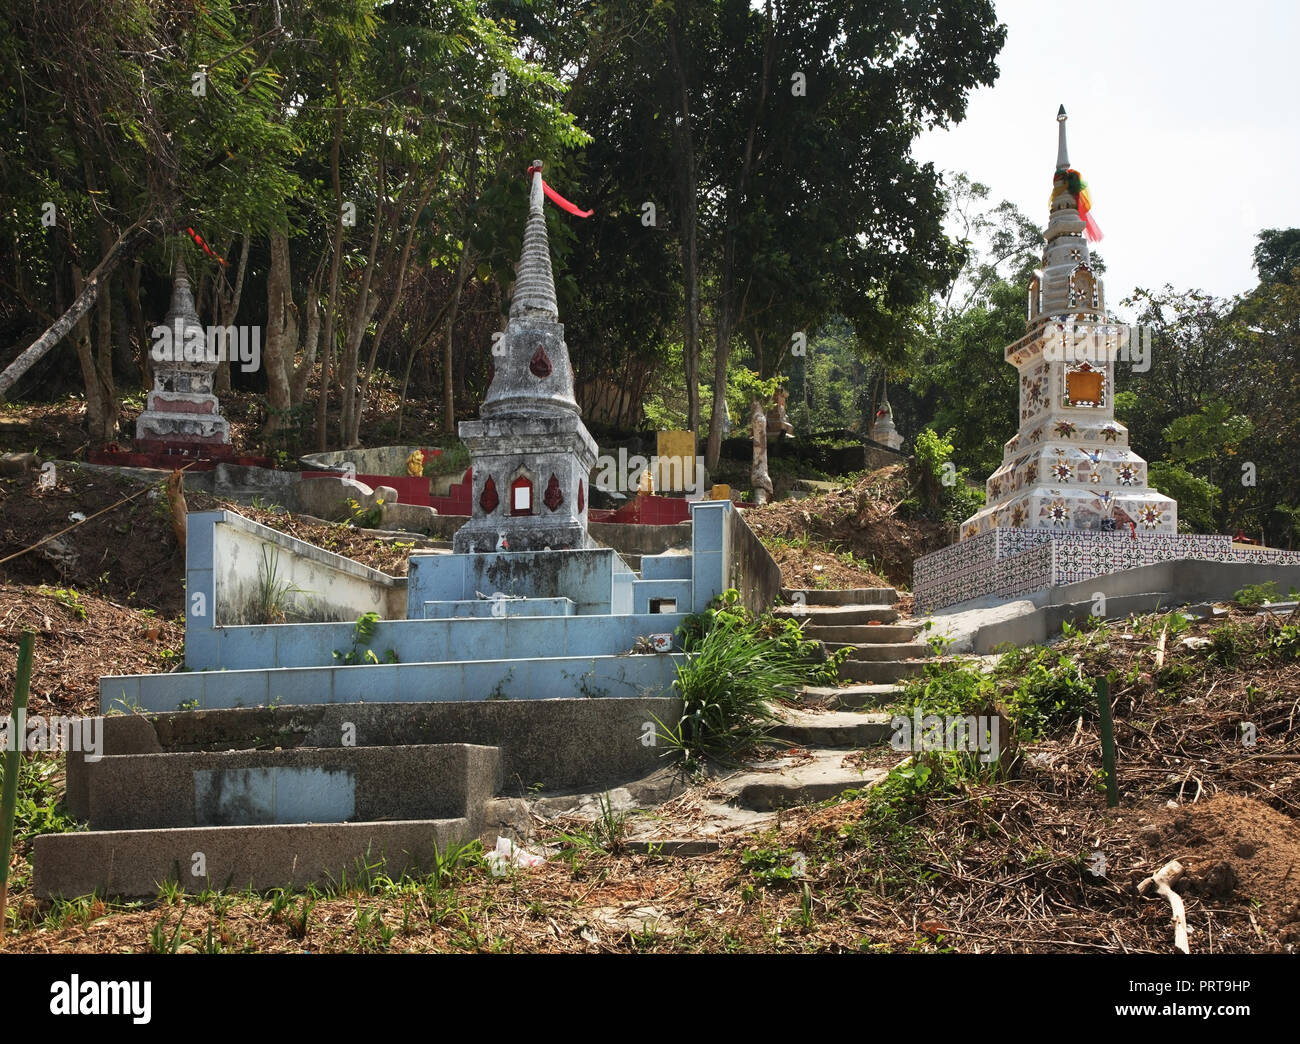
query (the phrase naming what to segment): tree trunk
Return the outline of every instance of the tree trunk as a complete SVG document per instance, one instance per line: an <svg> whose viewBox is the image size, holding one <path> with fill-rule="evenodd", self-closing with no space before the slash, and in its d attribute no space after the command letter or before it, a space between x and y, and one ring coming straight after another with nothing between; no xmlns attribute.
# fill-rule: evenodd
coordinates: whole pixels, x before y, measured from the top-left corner
<svg viewBox="0 0 1300 1044"><path fill-rule="evenodd" d="M734 187L723 208L727 218L723 236L723 253L718 301L712 412L706 454L706 468L711 472L715 470L720 459L721 433L724 412L727 370L732 333L740 318L734 305L735 261L739 223L738 212L756 163L755 148L758 127L767 96L775 53L775 33L769 29L757 99L751 114L744 152Z"/></svg>
<svg viewBox="0 0 1300 1044"><path fill-rule="evenodd" d="M298 314L292 298L291 275L289 265L287 235L277 229L270 234L270 268L267 281L267 325L262 357L267 378L268 417L262 434L271 438L286 426L292 402L288 369L297 350L298 334Z"/></svg>
<svg viewBox="0 0 1300 1044"><path fill-rule="evenodd" d="M218 322L222 327L228 327L233 324L238 313L249 253L251 236L244 234L240 258L234 287L227 292L223 292L219 285L216 291ZM214 382L214 393L219 396L229 395L231 391L231 361L227 358L219 363ZM223 256L229 256L232 251L228 246Z"/></svg>
<svg viewBox="0 0 1300 1044"><path fill-rule="evenodd" d="M141 382L146 391L152 387L152 358L150 350L151 342L144 318L143 310L140 299L140 290L142 271L142 263L138 260L133 264L130 276L125 282L125 294L132 324L135 328L139 351L137 367L141 375Z"/></svg>
<svg viewBox="0 0 1300 1044"><path fill-rule="evenodd" d="M416 228L432 194L434 186L448 151L444 145L443 156L437 168L429 178L426 188L418 201L404 240L397 266L396 285L391 291L389 304L377 327L371 344L370 351L360 382L358 407L353 417L352 426L348 439L349 444L359 444L359 429L368 393L370 381L383 337L401 302Z"/></svg>
<svg viewBox="0 0 1300 1044"><path fill-rule="evenodd" d="M324 267L319 264L308 289L308 295L305 303L307 324L303 342L303 358L293 371L290 381L290 401L295 408L301 407L304 401L309 380L314 367L320 340L322 318L320 306L320 282Z"/></svg>
<svg viewBox="0 0 1300 1044"><path fill-rule="evenodd" d="M62 340L85 315L95 303L104 281L109 278L128 250L133 248L158 222L138 221L122 233L84 282L77 277L73 303L33 344L18 356L0 375L0 399L38 361Z"/></svg>
<svg viewBox="0 0 1300 1044"><path fill-rule="evenodd" d="M691 112L687 79L681 56L678 22L674 18L669 25L670 56L677 85L682 117L679 154L684 158L679 168L680 180L682 237L681 244L684 298L683 356L688 408L688 429L697 437L700 421L700 404L698 384L699 356L698 193L697 170Z"/></svg>
<svg viewBox="0 0 1300 1044"><path fill-rule="evenodd" d="M83 313L76 322L75 345L82 372L85 389L87 431L91 446L98 447L115 440L117 422L116 403L111 374L111 314L106 306L110 296L104 294L97 315L96 331L100 339L100 352L96 351L88 314ZM84 285L79 266L73 264L72 271L74 290L80 295ZM102 370L103 350L107 346L110 369L106 379Z"/></svg>
<svg viewBox="0 0 1300 1044"><path fill-rule="evenodd" d="M447 434L456 434L457 429L454 404L455 400L453 371L454 357L453 347L455 326L459 310L459 305L464 285L467 280L472 260L472 252L466 237L462 241L462 252L457 271L454 291L448 307L446 322L446 333L443 352L443 431Z"/></svg>
<svg viewBox="0 0 1300 1044"><path fill-rule="evenodd" d="M386 222L383 213L383 203L386 192L385 163L382 154L377 161L378 167L376 200L370 240L360 287L352 305L351 321L348 325L338 371L341 401L340 406L339 436L341 447L350 448L358 444L353 432L359 429L359 423L355 423L359 409L357 398L359 390L358 377L360 343L379 302L378 294L373 290L379 265L378 257L382 231Z"/></svg>
<svg viewBox="0 0 1300 1044"><path fill-rule="evenodd" d="M343 240L342 193L340 175L340 151L341 145L343 96L336 71L333 80L335 95L335 129L330 158L331 179L335 197L335 220L331 262L329 292L326 302L320 379L316 423L316 447L318 452L324 452L328 445L328 429L327 422L331 364L335 347L335 322L337 314L339 279Z"/></svg>
<svg viewBox="0 0 1300 1044"><path fill-rule="evenodd" d="M773 486L768 469L767 436L767 422L765 409L759 399L755 397L751 401L751 425L753 448L753 459L751 471L751 481L754 505L765 505L773 494Z"/></svg>

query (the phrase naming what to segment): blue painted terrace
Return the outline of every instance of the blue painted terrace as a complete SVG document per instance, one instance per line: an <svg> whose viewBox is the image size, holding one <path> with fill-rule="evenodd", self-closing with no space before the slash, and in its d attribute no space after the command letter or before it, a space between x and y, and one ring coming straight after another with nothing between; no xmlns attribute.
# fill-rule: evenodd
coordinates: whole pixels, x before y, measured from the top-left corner
<svg viewBox="0 0 1300 1044"><path fill-rule="evenodd" d="M729 501L693 502L691 550L643 557L639 576L611 548L461 555L412 553L407 577L390 576L224 510L188 515L185 670L171 674L107 676L100 683L102 709L159 711L324 703L536 699L587 696L633 697L663 695L670 687L681 657L677 626L728 586L732 571L730 530L740 524ZM635 653L653 635L672 635L673 652ZM356 618L371 611L381 617L369 635L357 641Z"/></svg>

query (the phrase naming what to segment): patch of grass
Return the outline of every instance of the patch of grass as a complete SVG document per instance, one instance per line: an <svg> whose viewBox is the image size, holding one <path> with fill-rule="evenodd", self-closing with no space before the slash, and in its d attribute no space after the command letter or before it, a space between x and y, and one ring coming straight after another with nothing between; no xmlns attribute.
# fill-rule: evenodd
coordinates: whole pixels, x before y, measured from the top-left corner
<svg viewBox="0 0 1300 1044"><path fill-rule="evenodd" d="M64 792L63 779L63 756L51 753L34 755L31 759L22 761L18 777L14 838L16 845L26 847L36 837L43 834L64 833L82 829L82 824L67 811L63 803Z"/></svg>
<svg viewBox="0 0 1300 1044"><path fill-rule="evenodd" d="M1280 596L1276 582L1269 581L1262 584L1248 585L1234 593L1233 600L1243 608L1257 608L1265 604L1280 600Z"/></svg>
<svg viewBox="0 0 1300 1044"><path fill-rule="evenodd" d="M629 811L614 811L610 796L607 792L597 796L599 814L588 829L563 832L559 835L560 841L569 848L614 853L625 848L627 823L631 816Z"/></svg>
<svg viewBox="0 0 1300 1044"><path fill-rule="evenodd" d="M268 624L285 622L294 597L305 592L292 582L280 578L278 564L279 550L274 544L264 543L261 549L261 562L259 566L257 587L255 592L253 610L259 623Z"/></svg>
<svg viewBox="0 0 1300 1044"><path fill-rule="evenodd" d="M1209 631L1210 644L1208 656L1209 661L1224 667L1234 667L1259 652L1261 643L1260 635L1253 626L1245 622L1229 621Z"/></svg>
<svg viewBox="0 0 1300 1044"><path fill-rule="evenodd" d="M796 620L755 616L741 606L735 589L725 592L707 612L687 618L681 629L685 657L673 686L683 700L683 714L673 726L660 722L660 736L670 749L681 752L689 763L706 756L726 763L761 744L777 716L772 702L793 700L802 686L832 680L850 650L842 650L821 664L814 661L820 647L804 637Z"/></svg>

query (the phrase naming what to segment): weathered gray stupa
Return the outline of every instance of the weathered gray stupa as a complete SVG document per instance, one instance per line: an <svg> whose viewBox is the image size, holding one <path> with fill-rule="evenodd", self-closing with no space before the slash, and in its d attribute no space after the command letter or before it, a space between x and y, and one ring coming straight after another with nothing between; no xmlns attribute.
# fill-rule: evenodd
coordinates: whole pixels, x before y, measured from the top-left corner
<svg viewBox="0 0 1300 1044"><path fill-rule="evenodd" d="M148 395L145 409L137 420L136 439L146 450L150 445L225 446L230 443L229 422L220 415L218 398L213 393L213 382L218 362L210 351L207 338L198 316L183 258L178 257L175 265L172 296L169 310L160 327L155 327L151 353L153 361L153 387Z"/></svg>
<svg viewBox="0 0 1300 1044"><path fill-rule="evenodd" d="M473 475L472 518L453 536L454 553L578 549L595 546L588 536L586 479L596 460L597 445L581 420L574 392L574 376L558 313L543 207L542 162L536 161L532 174L530 204L506 332L494 343L490 385L477 421L461 422L458 433L470 452Z"/></svg>

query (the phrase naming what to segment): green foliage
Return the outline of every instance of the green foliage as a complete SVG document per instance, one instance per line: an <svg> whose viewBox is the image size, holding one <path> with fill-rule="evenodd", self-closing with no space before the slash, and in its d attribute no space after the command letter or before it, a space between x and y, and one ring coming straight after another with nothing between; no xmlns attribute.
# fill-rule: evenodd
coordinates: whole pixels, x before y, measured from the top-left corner
<svg viewBox="0 0 1300 1044"><path fill-rule="evenodd" d="M1193 474L1180 464L1157 460L1149 465L1148 474L1150 485L1158 491L1174 499L1178 503L1179 529L1191 532L1213 532L1216 528L1216 515L1222 492L1220 487Z"/></svg>
<svg viewBox="0 0 1300 1044"><path fill-rule="evenodd" d="M1296 279L1295 271L1300 265L1300 228L1284 229L1265 229L1258 233L1258 242L1254 251L1254 263L1261 283L1294 283Z"/></svg>
<svg viewBox="0 0 1300 1044"><path fill-rule="evenodd" d="M793 848L776 847L757 847L744 850L741 859L741 866L759 886L769 886L785 884L799 876L799 861Z"/></svg>
<svg viewBox="0 0 1300 1044"><path fill-rule="evenodd" d="M1053 729L1074 722L1080 714L1091 715L1095 708L1095 692L1076 658L1046 647L1035 646L1022 650L1014 647L1003 653L991 675L983 672L976 663L959 661L928 662L921 676L908 682L901 701L906 714L918 708L924 713L943 715L976 715L987 713L995 705L1000 705L1020 738L1028 741L1051 733Z"/></svg>
<svg viewBox="0 0 1300 1044"><path fill-rule="evenodd" d="M27 845L38 835L70 832L81 828L80 823L65 809L62 799L63 758L55 754L35 754L29 759L22 759L18 778L14 835L15 845Z"/></svg>
<svg viewBox="0 0 1300 1044"><path fill-rule="evenodd" d="M1211 643L1208 655L1210 662L1226 667L1235 667L1259 651L1260 639L1256 630L1249 623L1229 621L1209 632Z"/></svg>
<svg viewBox="0 0 1300 1044"><path fill-rule="evenodd" d="M762 742L776 715L771 702L791 700L801 686L833 679L849 650L843 650L819 664L811 661L819 646L804 637L795 619L756 616L740 605L738 592L730 588L703 613L688 617L680 629L686 661L680 665L674 687L683 700L683 714L673 726L660 723L662 738L691 761L706 757L729 762Z"/></svg>
<svg viewBox="0 0 1300 1044"><path fill-rule="evenodd" d="M333 654L335 661L343 665L378 664L382 661L369 646L382 619L378 613L372 611L360 615L354 625L351 649L346 652L334 649ZM389 647L384 654L383 663L395 664L399 662L396 651Z"/></svg>
<svg viewBox="0 0 1300 1044"><path fill-rule="evenodd" d="M376 497L374 504L370 508L363 507L361 503L354 498L348 498L347 503L350 513L348 524L358 528L375 529L383 522L383 498Z"/></svg>
<svg viewBox="0 0 1300 1044"><path fill-rule="evenodd" d="M559 833L559 840L568 848L615 853L624 849L627 832L627 823L631 815L628 811L614 811L609 793L597 794L598 814L588 829L566 831Z"/></svg>
<svg viewBox="0 0 1300 1044"><path fill-rule="evenodd" d="M1300 439L1300 383L1296 380L1297 338L1300 333L1300 284L1267 278L1261 273L1261 284L1249 294L1227 301L1196 292L1138 291L1127 304L1137 305L1136 322L1151 331L1151 367L1141 372L1124 365L1116 366L1118 393L1135 392L1140 407L1123 415L1135 451L1147 459L1177 466L1207 485L1193 486L1181 480L1189 499L1186 510L1179 494L1180 514L1192 527L1220 533L1241 529L1287 547L1300 537L1295 511L1300 504L1300 473L1292 448ZM1180 476L1153 465L1152 473L1172 489L1178 487ZM1202 526L1208 507L1212 524ZM1211 486L1222 492L1214 499Z"/></svg>
<svg viewBox="0 0 1300 1044"><path fill-rule="evenodd" d="M51 588L43 585L38 591L52 598L78 619L84 621L88 615L86 605L82 602L80 593L76 589L64 588Z"/></svg>
<svg viewBox="0 0 1300 1044"><path fill-rule="evenodd" d="M988 188L960 173L951 177L947 187L948 225L957 229L960 268L947 293L938 295L920 311L907 342L909 389L919 399L916 413L936 431L953 431L953 462L982 478L1001 464L1003 444L1016 428L1018 385L1015 370L1004 363L1004 349L1025 334L1026 286L1042 252L1040 224L1008 202L990 206Z"/></svg>
<svg viewBox="0 0 1300 1044"><path fill-rule="evenodd" d="M468 449L458 440L447 440L438 448L439 452L426 454L423 466L422 474L426 477L442 476L451 474L459 477L470 465L470 457Z"/></svg>
<svg viewBox="0 0 1300 1044"><path fill-rule="evenodd" d="M1096 712L1096 693L1092 683L1084 676L1081 665L1072 657L1043 647L1035 647L1031 650L1004 656L996 672L999 678L1012 678L1010 690L1003 698L1007 713L1021 739L1029 740L1049 734L1055 729L1072 723L1081 715L1089 716Z"/></svg>
<svg viewBox="0 0 1300 1044"><path fill-rule="evenodd" d="M1266 603L1278 601L1280 597L1275 580L1266 582L1267 583L1248 585L1234 593L1233 600L1244 608L1258 608Z"/></svg>
<svg viewBox="0 0 1300 1044"><path fill-rule="evenodd" d="M974 514L984 503L983 492L969 485L967 473L953 464L955 430L942 436L928 427L917 434L910 474L912 494L903 502L903 509L911 515L945 521L950 524L957 524Z"/></svg>

